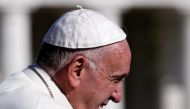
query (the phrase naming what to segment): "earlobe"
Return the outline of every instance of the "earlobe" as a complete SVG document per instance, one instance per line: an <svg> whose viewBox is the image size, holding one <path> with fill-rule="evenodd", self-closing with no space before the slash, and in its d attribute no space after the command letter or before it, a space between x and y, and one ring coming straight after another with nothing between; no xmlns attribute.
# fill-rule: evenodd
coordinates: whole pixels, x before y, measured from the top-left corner
<svg viewBox="0 0 190 109"><path fill-rule="evenodd" d="M68 67L68 77L70 84L72 87L76 87L79 86L80 82L81 82L82 74L84 67L86 63L86 58L82 55L77 55L79 56L75 56L69 64Z"/></svg>

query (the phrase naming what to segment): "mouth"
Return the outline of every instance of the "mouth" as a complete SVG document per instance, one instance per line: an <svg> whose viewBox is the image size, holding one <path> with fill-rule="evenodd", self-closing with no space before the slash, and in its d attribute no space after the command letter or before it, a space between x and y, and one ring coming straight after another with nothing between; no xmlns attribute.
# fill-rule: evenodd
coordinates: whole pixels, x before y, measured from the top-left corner
<svg viewBox="0 0 190 109"><path fill-rule="evenodd" d="M101 109L108 104L108 101L104 101L106 102L101 103L99 107L99 109Z"/></svg>

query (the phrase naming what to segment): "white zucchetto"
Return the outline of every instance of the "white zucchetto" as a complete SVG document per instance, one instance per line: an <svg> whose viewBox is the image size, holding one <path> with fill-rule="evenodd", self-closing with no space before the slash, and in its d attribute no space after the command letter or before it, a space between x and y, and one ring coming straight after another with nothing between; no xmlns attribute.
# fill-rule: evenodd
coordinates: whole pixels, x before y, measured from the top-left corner
<svg viewBox="0 0 190 109"><path fill-rule="evenodd" d="M56 46L74 49L91 48L98 47L118 42L124 40L126 37L126 35L120 27L99 13L92 10L81 8L83 9L79 9L69 12L68 12L62 16L51 26L49 30L44 37L43 42Z"/></svg>

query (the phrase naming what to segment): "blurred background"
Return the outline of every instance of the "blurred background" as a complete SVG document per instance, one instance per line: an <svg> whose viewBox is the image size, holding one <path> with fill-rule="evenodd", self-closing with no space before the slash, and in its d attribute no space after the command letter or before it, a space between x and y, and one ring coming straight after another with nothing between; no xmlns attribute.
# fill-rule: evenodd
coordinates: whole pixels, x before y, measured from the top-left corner
<svg viewBox="0 0 190 109"><path fill-rule="evenodd" d="M190 65L190 0L87 0L11 0L0 0L0 82L9 75L26 67L34 61L40 46L43 37L49 28L56 19L69 10L76 9L76 5L81 5L85 8L96 10L103 14L113 21L120 25L128 35L127 39L131 48L132 54L132 61L130 74L123 85L125 87L123 92L124 97L121 103L117 104L110 103L105 109L190 109Z"/></svg>

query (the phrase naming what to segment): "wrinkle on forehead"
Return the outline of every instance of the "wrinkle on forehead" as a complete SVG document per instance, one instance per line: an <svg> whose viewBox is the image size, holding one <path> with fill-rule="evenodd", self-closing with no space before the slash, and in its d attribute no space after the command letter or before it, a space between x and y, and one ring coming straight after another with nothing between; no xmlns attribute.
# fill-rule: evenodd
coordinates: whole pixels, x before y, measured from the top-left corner
<svg viewBox="0 0 190 109"><path fill-rule="evenodd" d="M121 41L116 43L101 47L90 50L84 54L88 57L89 61L93 63L93 70L97 70L101 68L105 70L106 70L107 73L111 73L111 75L112 75L114 71L116 75L121 74L121 71L124 74L128 74L130 67L131 56L131 52L127 41L125 40Z"/></svg>
<svg viewBox="0 0 190 109"><path fill-rule="evenodd" d="M121 56L121 54L126 54L124 55L130 58L131 58L131 53L127 40L124 40L113 44L112 44L102 47L99 48L95 50L94 51L91 55L95 59L99 62L100 61L106 57L112 55L116 55ZM118 58L120 58L119 56Z"/></svg>
<svg viewBox="0 0 190 109"><path fill-rule="evenodd" d="M108 72L122 73L121 72L126 74L127 73L129 72L131 59L131 54L129 46L126 40L124 41L123 41L110 45L107 46L103 48L99 51L95 53L96 55L95 61L96 59L96 65L97 63L99 67L103 67L107 69L108 70L109 70Z"/></svg>
<svg viewBox="0 0 190 109"><path fill-rule="evenodd" d="M126 40L124 41L123 41L110 45L106 48L102 54L103 56L103 58L107 58L112 60L113 61L117 61L118 59L120 60L123 62L128 61L130 60L131 56L131 54L129 46ZM120 59L125 59L123 60Z"/></svg>

